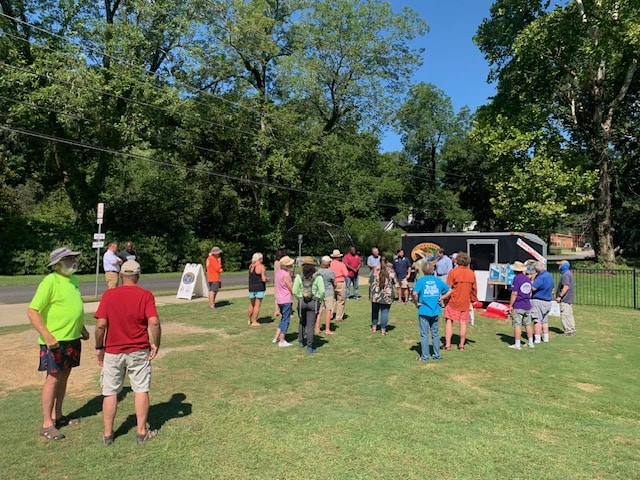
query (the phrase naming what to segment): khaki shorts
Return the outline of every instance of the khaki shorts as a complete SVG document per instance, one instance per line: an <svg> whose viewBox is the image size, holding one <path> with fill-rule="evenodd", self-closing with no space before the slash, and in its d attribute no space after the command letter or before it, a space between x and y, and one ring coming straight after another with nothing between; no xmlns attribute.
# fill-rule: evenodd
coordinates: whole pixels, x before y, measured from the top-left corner
<svg viewBox="0 0 640 480"><path fill-rule="evenodd" d="M116 395L121 392L124 384L124 379L125 373L127 371L132 390L136 393L142 393L149 392L151 380L151 363L149 360L149 349L144 349L133 352L116 354L105 353L103 367L100 379L103 396L109 396Z"/></svg>
<svg viewBox="0 0 640 480"><path fill-rule="evenodd" d="M399 281L398 285L399 283L400 288L408 288L409 286L409 284L407 278L404 278L400 280Z"/></svg>
<svg viewBox="0 0 640 480"><path fill-rule="evenodd" d="M323 299L321 307L322 308L328 311L333 311L335 306L335 299L333 295L329 296L327 296Z"/></svg>
<svg viewBox="0 0 640 480"><path fill-rule="evenodd" d="M514 327L531 326L531 314L529 310L518 309L514 309L511 313L512 325Z"/></svg>

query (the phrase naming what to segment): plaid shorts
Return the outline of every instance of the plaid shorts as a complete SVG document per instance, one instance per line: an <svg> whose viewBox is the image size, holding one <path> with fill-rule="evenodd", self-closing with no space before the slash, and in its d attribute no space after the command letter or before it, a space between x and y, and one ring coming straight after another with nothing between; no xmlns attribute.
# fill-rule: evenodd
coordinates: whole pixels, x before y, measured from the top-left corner
<svg viewBox="0 0 640 480"><path fill-rule="evenodd" d="M47 345L40 345L40 360L38 370L53 373L57 373L80 365L81 349L81 340L77 339L70 341L59 341L59 348L50 349Z"/></svg>

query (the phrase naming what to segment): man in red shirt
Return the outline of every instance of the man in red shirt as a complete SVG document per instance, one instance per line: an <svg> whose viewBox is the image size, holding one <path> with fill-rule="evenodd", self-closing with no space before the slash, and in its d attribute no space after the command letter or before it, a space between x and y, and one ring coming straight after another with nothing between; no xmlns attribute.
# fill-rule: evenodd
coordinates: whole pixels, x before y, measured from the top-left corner
<svg viewBox="0 0 640 480"><path fill-rule="evenodd" d="M358 281L359 271L362 262L361 258L357 253L355 247L352 246L343 258L343 262L349 272L345 280L345 287L346 291L345 295L345 299L348 300L350 296L351 285L353 285L353 297L355 300L359 300L358 289Z"/></svg>
<svg viewBox="0 0 640 480"><path fill-rule="evenodd" d="M221 287L221 274L223 270L220 255L223 251L215 245L211 250L206 261L206 265L207 279L209 287L208 297L209 301L209 309L215 309L215 300L217 293Z"/></svg>
<svg viewBox="0 0 640 480"><path fill-rule="evenodd" d="M137 421L137 443L146 442L157 435L157 430L147 429L147 423L151 374L151 362L156 356L160 345L161 329L153 294L137 285L140 275L140 264L131 260L123 264L120 271L122 286L105 291L94 317L97 319L95 331L97 358L99 365L103 367L101 382L103 397L104 445L112 445L114 438L113 425L117 410L117 396L123 388L125 372L128 372L131 387L136 396L134 402ZM148 330L151 330L151 343Z"/></svg>

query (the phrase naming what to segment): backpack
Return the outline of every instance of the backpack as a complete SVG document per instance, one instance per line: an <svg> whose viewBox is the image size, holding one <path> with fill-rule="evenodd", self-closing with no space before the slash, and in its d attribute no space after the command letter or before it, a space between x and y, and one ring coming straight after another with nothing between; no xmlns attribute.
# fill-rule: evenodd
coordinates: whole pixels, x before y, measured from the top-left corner
<svg viewBox="0 0 640 480"><path fill-rule="evenodd" d="M312 291L312 287L315 279L315 276L311 278L307 279L301 276L302 284L302 297L306 302L310 302L315 298Z"/></svg>

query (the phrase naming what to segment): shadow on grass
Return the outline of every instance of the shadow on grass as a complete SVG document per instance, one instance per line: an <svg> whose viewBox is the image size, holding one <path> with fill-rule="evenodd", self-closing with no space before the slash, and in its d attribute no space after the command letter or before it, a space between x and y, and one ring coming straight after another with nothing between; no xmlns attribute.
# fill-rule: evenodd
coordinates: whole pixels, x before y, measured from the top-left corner
<svg viewBox="0 0 640 480"><path fill-rule="evenodd" d="M227 307L233 304L228 300L222 300L220 301L216 301L215 304L215 309Z"/></svg>
<svg viewBox="0 0 640 480"><path fill-rule="evenodd" d="M87 403L78 409L67 414L67 417L72 418L86 418L98 415L102 412L102 403L103 397L102 395L98 395L89 400ZM122 391L118 395L118 402L122 401L128 394L132 391L130 387L124 387Z"/></svg>
<svg viewBox="0 0 640 480"><path fill-rule="evenodd" d="M270 316L264 316L257 319L257 321L258 323L263 325L266 324L270 324L275 323L274 319Z"/></svg>
<svg viewBox="0 0 640 480"><path fill-rule="evenodd" d="M563 334L564 332L565 331L557 327L549 327L549 332L551 332L559 334Z"/></svg>
<svg viewBox="0 0 640 480"><path fill-rule="evenodd" d="M460 336L457 334L452 334L451 341L451 345L455 346L459 344L460 340ZM464 345L470 345L475 343L477 342L466 337ZM445 338L441 336L441 345L445 345Z"/></svg>
<svg viewBox="0 0 640 480"><path fill-rule="evenodd" d="M167 421L174 418L179 418L187 416L192 413L192 404L183 402L187 396L183 393L174 393L168 401L149 406L148 422L151 428L160 430ZM131 430L136 428L137 423L135 413L129 415L126 419L118 428L114 433L116 437L123 435Z"/></svg>
<svg viewBox="0 0 640 480"><path fill-rule="evenodd" d="M503 343L512 344L515 342L515 337L512 335L501 333L496 333L496 337L498 335ZM525 336L524 334L522 338L526 338L526 334Z"/></svg>

